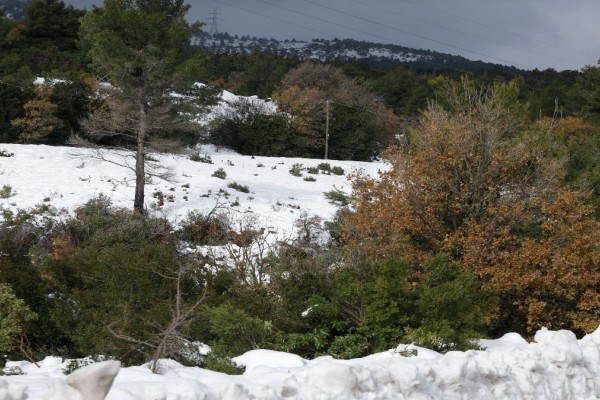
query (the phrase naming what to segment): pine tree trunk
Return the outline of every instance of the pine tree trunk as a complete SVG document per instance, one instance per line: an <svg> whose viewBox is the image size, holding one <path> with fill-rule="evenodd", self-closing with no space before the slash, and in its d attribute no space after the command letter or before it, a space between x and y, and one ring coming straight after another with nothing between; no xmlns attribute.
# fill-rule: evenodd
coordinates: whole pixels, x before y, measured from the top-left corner
<svg viewBox="0 0 600 400"><path fill-rule="evenodd" d="M145 195L144 191L145 185L145 150L144 146L147 133L147 113L143 90L142 88L140 95L139 103L140 109L139 131L137 137L136 163L135 168L136 181L135 186L134 211L140 214L144 214L144 199Z"/></svg>

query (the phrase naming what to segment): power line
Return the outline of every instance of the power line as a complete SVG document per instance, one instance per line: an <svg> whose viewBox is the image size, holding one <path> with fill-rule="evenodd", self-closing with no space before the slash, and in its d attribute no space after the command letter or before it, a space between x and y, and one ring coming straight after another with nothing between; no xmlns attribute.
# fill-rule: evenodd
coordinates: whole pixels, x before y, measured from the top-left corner
<svg viewBox="0 0 600 400"><path fill-rule="evenodd" d="M411 47L410 45L399 41L361 30L343 25L330 20L325 19L308 14L262 0L257 0L257 1L294 13L332 25L345 29L360 33L382 40L406 47ZM247 9L227 2L222 0L212 0L214 1L245 12L263 17L283 23L287 25L292 25L314 33L315 32L335 39L337 36L314 28L277 17ZM431 62L431 64L437 65L445 68L447 65L437 62ZM490 67L490 69L500 69Z"/></svg>
<svg viewBox="0 0 600 400"><path fill-rule="evenodd" d="M218 20L223 21L223 19L219 17L218 9L214 8L216 9L213 9L213 12L209 13L210 18L206 20L210 22L209 32L212 36L219 33L218 24Z"/></svg>
<svg viewBox="0 0 600 400"><path fill-rule="evenodd" d="M568 51L589 57L593 57L592 55L573 49L566 47L556 45L556 44L533 38L531 38L521 33L511 31L492 25L488 24L475 20L435 7L415 1L411 0L399 0L401 1L412 4L419 7L425 8L456 18L475 24L479 25L486 28L494 30L526 39L530 41L537 42L549 46Z"/></svg>
<svg viewBox="0 0 600 400"><path fill-rule="evenodd" d="M445 26L421 19L406 15L400 12L380 7L373 4L358 0L349 0L355 3L359 4L388 13L394 14L403 18L425 24L467 36L498 44L507 47L523 51L532 54L548 57L571 63L574 61L571 60L540 52L509 44L485 37Z"/></svg>
<svg viewBox="0 0 600 400"><path fill-rule="evenodd" d="M345 29L371 36L377 38L381 40L390 41L402 46L407 47L411 47L410 45L375 34L365 31L347 26L336 22L299 11L286 7L275 4L265 0L255 0L265 4L285 10L300 15L322 22L339 27ZM306 28L310 30L314 30L311 28Z"/></svg>
<svg viewBox="0 0 600 400"><path fill-rule="evenodd" d="M413 36L422 39L436 43L443 46L452 48L467 52L505 64L514 65L526 69L532 69L531 67L485 54L480 52L459 46L446 42L434 39L402 29L363 17L341 10L321 4L311 0L303 0L306 2L328 10L352 17L356 19L360 20L384 27L395 31Z"/></svg>
<svg viewBox="0 0 600 400"><path fill-rule="evenodd" d="M300 15L325 23L373 37L388 43L392 43L398 45L409 48L414 48L414 46L390 38L375 34L351 27L337 23L333 21L318 17L292 9L265 1L266 0L256 0L269 5L278 8ZM320 31L316 29L287 20L282 19L268 14L261 13L231 4L222 0L212 0L218 3L222 4L256 15L260 16L290 25L296 26L309 31L319 33L333 38L337 38L334 35ZM442 68L448 68L448 65L442 62L434 61L429 61L429 64L438 66ZM491 64L486 68L502 72L506 71ZM512 63L506 61L502 61L507 64L511 64ZM529 67L521 66L521 67L526 69ZM512 64L518 65L520 64L513 63Z"/></svg>
<svg viewBox="0 0 600 400"><path fill-rule="evenodd" d="M328 37L335 38L336 36L332 34L325 32L303 25L287 20L282 19L277 17L262 13L232 4L222 0L212 0L218 3L223 4L236 9L252 14L273 20L283 23L287 25L292 25L297 27L303 29L307 30L311 32L315 32Z"/></svg>

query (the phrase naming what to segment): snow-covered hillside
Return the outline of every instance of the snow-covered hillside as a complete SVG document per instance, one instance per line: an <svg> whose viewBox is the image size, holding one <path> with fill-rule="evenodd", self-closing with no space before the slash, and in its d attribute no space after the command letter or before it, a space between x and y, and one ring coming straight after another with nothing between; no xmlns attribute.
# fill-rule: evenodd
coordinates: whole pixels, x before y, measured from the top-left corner
<svg viewBox="0 0 600 400"><path fill-rule="evenodd" d="M227 53L248 54L254 49L259 49L281 55L292 56L302 59L312 59L324 62L339 61L346 62L373 59L394 61L400 63L410 63L419 62L423 63L434 62L435 55L440 58L442 54L424 50L412 49L396 45L362 42L354 40L342 40L336 39L332 40L318 39L310 41L303 41L289 40L281 41L273 39L259 38L247 36L231 36L225 33L212 36L204 32L196 38L196 44L205 49L215 53Z"/></svg>
<svg viewBox="0 0 600 400"><path fill-rule="evenodd" d="M172 177L167 180L153 178L146 186L146 208L165 214L175 224L192 211L207 213L217 206L228 211L234 218L247 219L252 215L261 227L285 236L290 234L295 221L304 213L330 219L337 208L328 202L323 193L335 188L349 192L350 186L345 175L310 174L304 168L319 166L324 160L242 156L225 150L220 151L210 145L198 150L199 155L210 159L211 163L192 161L189 154L157 154L151 155L161 167L161 172L169 172ZM115 165L109 161L133 163L133 159L123 158L127 153L108 152L104 154L108 161L98 160L93 150L39 145L1 144L0 149L15 155L11 157L0 157L0 189L4 187L4 195L0 196L0 208L14 210L45 206L71 211L91 198L103 194L111 198L115 206L132 208L134 192L133 170ZM366 163L346 161L328 161L331 167L341 167L346 175L359 169L373 175L386 166L379 163ZM247 194L227 186L234 183L247 187ZM221 168L226 174L224 180L211 175ZM301 176L294 176L289 171L295 166L301 170ZM159 196L163 197L164 205L159 207Z"/></svg>
<svg viewBox="0 0 600 400"><path fill-rule="evenodd" d="M0 377L0 400L46 399L51 400L101 400L98 389L103 381L118 372L107 400L163 399L172 400L320 399L324 400L353 399L369 400L378 399L600 399L600 329L578 341L572 332L540 330L531 344L516 334L508 334L498 340L481 340L483 351L451 352L443 355L429 350L408 345L360 359L341 361L328 357L306 360L292 354L263 350L253 350L234 359L237 364L246 368L244 375L232 376L194 367L185 367L171 360L161 360L160 374L153 374L147 366L132 366L118 370L118 362L83 368L67 379L63 372L71 363L56 357L48 357L37 367L26 361L9 361L4 371L13 375ZM169 180L152 177L146 185L146 209L165 216L176 225L191 211L206 213L217 207L239 221L251 221L280 238L290 238L296 220L304 215L331 219L337 208L328 202L323 193L335 189L350 192L349 173L358 170L373 176L386 168L386 164L328 160L329 167L344 174L326 173L322 160L243 156L209 145L178 154L151 154L152 163L158 165L158 172L170 172ZM39 145L0 144L0 210L47 209L68 213L91 198L103 194L111 198L114 205L131 208L133 203L133 170L114 164L133 163L132 154L110 151L99 154L93 150ZM213 109L213 114L227 109L227 101L236 100L236 96L225 92L222 102Z"/></svg>
<svg viewBox="0 0 600 400"><path fill-rule="evenodd" d="M264 350L251 351L234 360L247 369L243 376L231 376L198 368L184 367L172 361L162 361L162 374L153 374L144 366L121 368L107 399L113 400L158 399L336 399L600 399L600 329L578 341L569 331L554 332L543 330L536 335L534 343L528 344L517 334L509 334L498 340L481 340L486 351L451 352L443 355L424 349L405 346L361 359L341 361L326 357L306 361L295 355ZM329 219L337 209L322 194L334 188L350 191L348 179L343 175L310 174L305 168L318 166L323 160L296 159L242 156L208 146L199 150L199 156L209 163L190 160L190 154L152 155L162 167L169 169L173 177L168 181L154 178L147 185L146 206L155 212L164 214L176 224L190 211L208 212L217 205L240 218L252 217L262 226L281 235L290 235L295 221L303 212ZM93 196L103 193L111 198L116 206L131 207L133 200L133 174L131 170L95 158L92 150L45 146L4 144L0 148L6 157L0 157L1 209L33 208L43 206L70 211ZM39 369L27 362L8 362L8 371L25 373L0 378L0 400L47 399L84 399L66 385L62 370L67 361L50 357L43 361ZM341 167L346 174L358 169L373 175L386 166L379 163L328 161L331 167ZM248 194L228 187L233 182L248 187ZM226 174L225 180L212 176L220 167ZM118 153L108 152L105 158L122 161ZM291 168L299 169L301 177L290 174ZM159 192L165 204L159 207Z"/></svg>
<svg viewBox="0 0 600 400"><path fill-rule="evenodd" d="M395 349L363 358L343 361L324 356L310 361L291 354L255 349L233 360L246 368L244 375L232 376L193 367L185 367L171 360L161 361L161 374L152 374L146 366L127 367L120 370L108 395L107 400L163 399L168 400L205 400L296 399L301 400L380 399L401 400L405 399L476 400L491 399L590 400L600 398L600 329L578 341L571 332L541 330L536 334L534 343L528 343L517 334L509 334L497 340L481 341L488 349L484 351L450 352L442 356L429 350L402 345ZM49 357L42 361L40 369L27 362L8 362L7 369L25 374L0 377L0 400L48 399L57 400L97 400L79 394L73 387L98 388L102 386L96 377L98 372L82 370L67 379L62 372L68 363L59 358ZM115 362L103 368L114 372Z"/></svg>
<svg viewBox="0 0 600 400"><path fill-rule="evenodd" d="M443 355L424 349L405 346L361 359L341 361L326 357L308 361L291 354L261 350L249 352L234 360L247 369L243 376L231 376L198 368L184 367L172 361L163 361L161 375L152 374L145 366L122 368L107 398L111 400L162 399L477 399L600 399L600 330L579 340L569 331L554 332L543 330L536 335L534 343L528 344L519 335L511 334L497 340L481 340L486 351L451 352ZM342 175L309 174L304 168L317 167L321 160L295 159L242 156L206 146L199 154L211 160L212 164L189 160L189 154L153 156L162 167L171 169L173 178L168 182L154 177L147 185L147 207L157 213L163 213L175 223L191 211L207 212L218 204L240 218L254 216L265 228L289 236L296 219L304 212L328 219L335 213L335 207L327 202L323 192L336 188L349 191L349 181ZM133 171L93 158L93 151L62 147L4 144L0 148L7 157L0 157L0 207L4 209L31 208L47 206L70 211L93 196L104 192L118 206L131 207L133 199ZM7 369L25 374L0 377L0 400L48 399L85 400L67 385L62 371L67 361L50 357L43 361L39 369L27 362L8 362ZM343 168L346 173L359 168L372 175L386 166L378 163L329 161L330 165ZM227 186L234 182L248 187L249 193L240 192ZM219 167L227 173L225 180L212 176ZM294 176L289 172L295 165L303 176ZM160 192L165 204L159 208L156 194ZM119 160L117 153L107 153L108 160Z"/></svg>
<svg viewBox="0 0 600 400"><path fill-rule="evenodd" d="M515 67L511 67L479 61L470 60L464 57L428 50L406 47L398 44L389 44L361 41L350 39L314 39L309 41L295 40L279 40L271 38L260 38L247 36L230 35L226 33L216 33L212 35L206 32L202 32L195 37L194 43L205 50L217 54L233 54L246 55L251 54L254 50L285 57L293 57L303 60L317 60L328 63L334 62L349 63L360 62L386 69L393 69L403 66L430 69L444 69L454 68L470 71L492 70L496 72L500 70L514 73L518 71Z"/></svg>

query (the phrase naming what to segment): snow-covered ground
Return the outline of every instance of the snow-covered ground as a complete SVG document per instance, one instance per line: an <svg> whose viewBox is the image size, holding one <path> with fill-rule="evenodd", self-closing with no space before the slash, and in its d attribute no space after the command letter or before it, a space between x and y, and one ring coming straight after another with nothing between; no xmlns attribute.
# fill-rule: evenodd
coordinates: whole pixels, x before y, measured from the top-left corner
<svg viewBox="0 0 600 400"><path fill-rule="evenodd" d="M571 332L540 330L531 344L513 333L496 340L482 340L485 351L452 352L442 355L426 349L404 346L360 359L342 361L326 357L307 361L295 355L256 349L233 360L247 370L241 376L231 376L198 368L184 367L171 360L161 361L161 374L152 374L146 366L134 366L120 369L107 399L111 400L282 399L331 400L346 399L600 399L600 329L578 341ZM322 160L257 157L242 156L208 146L200 150L200 155L209 156L213 164L191 161L188 154L174 155L152 155L161 166L170 170L173 178L167 181L155 177L146 186L146 206L157 213L163 213L176 224L190 211L208 212L218 205L241 219L252 215L261 226L285 236L290 234L295 221L303 212L329 219L337 208L329 203L323 193L336 187L349 193L350 187L346 176L311 174L303 168L319 166ZM94 158L92 150L30 145L0 144L0 150L15 155L0 158L0 209L11 209L49 206L69 212L100 192L110 197L116 206L131 207L133 203L133 171ZM8 362L7 370L24 374L0 377L0 400L48 399L81 400L97 400L90 394L80 394L75 386L98 394L97 370L83 370L67 379L62 370L68 361L50 357L42 361L39 368L25 361ZM333 166L342 167L347 174L358 168L372 175L386 168L384 164L335 161L327 161ZM302 164L302 177L293 176L289 171L296 164ZM248 194L228 187L233 182L249 188ZM211 176L220 167L227 173L226 179ZM106 153L109 160L124 162L116 153ZM161 208L154 194L160 192L165 204ZM117 372L113 362L103 369Z"/></svg>
<svg viewBox="0 0 600 400"><path fill-rule="evenodd" d="M283 237L290 235L295 221L305 212L310 216L317 215L325 219L331 219L337 208L328 202L323 193L335 188L349 192L351 187L345 175L310 174L304 169L301 176L293 176L289 171L295 164L301 164L302 168L317 167L324 160L243 156L224 150L219 151L212 146L206 146L199 151L200 155L210 157L212 164L190 160L190 154L152 154L162 168L159 172L169 171L172 176L169 180L154 178L146 186L146 207L154 212L162 213L176 224L191 211L207 213L217 205L235 219L246 220L255 219L258 226L277 233ZM15 155L11 157L0 157L0 191L7 187L5 194L0 196L0 209L30 209L41 205L71 211L91 198L100 194L110 197L115 206L131 208L133 204L134 188L134 175L132 170L95 158L93 150L37 145L0 144L0 149ZM384 164L329 160L329 165L342 167L346 175L358 169L372 175L385 168ZM119 153L109 152L104 156L113 161L133 163L133 158L120 158ZM233 183L248 187L249 192L245 193L227 186ZM226 172L226 179L211 176L220 168ZM164 205L159 207L158 192L163 196Z"/></svg>
<svg viewBox="0 0 600 400"><path fill-rule="evenodd" d="M534 343L528 343L517 334L509 334L499 339L482 341L486 351L449 352L443 355L417 347L417 355L405 356L415 347L403 346L363 358L343 361L325 357L309 360L290 354L264 350L253 350L235 359L236 363L247 368L243 375L233 376L194 367L185 367L171 360L161 360L160 374L153 374L145 365L121 368L107 397L108 400L194 400L207 399L239 400L262 399L334 400L345 399L425 399L462 400L501 399L588 400L600 398L600 329L578 341L570 331L538 331ZM38 368L27 362L8 362L7 368L21 371L23 375L0 377L0 400L48 399L57 400L97 400L90 395L82 396L72 388L77 387L98 392L102 382L96 381L98 372L82 369L67 378L62 371L67 362L54 357L47 357ZM108 370L108 374L115 370L115 362L104 366L96 365L96 371Z"/></svg>

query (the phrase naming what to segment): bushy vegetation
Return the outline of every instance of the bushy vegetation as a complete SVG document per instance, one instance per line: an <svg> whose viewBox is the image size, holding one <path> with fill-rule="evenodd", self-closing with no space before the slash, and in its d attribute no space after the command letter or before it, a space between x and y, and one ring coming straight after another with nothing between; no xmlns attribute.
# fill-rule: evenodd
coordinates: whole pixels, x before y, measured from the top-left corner
<svg viewBox="0 0 600 400"><path fill-rule="evenodd" d="M168 339L168 355L185 361L176 349L183 339L209 342L215 352L205 361L218 370L231 370L227 358L254 348L270 348L296 352L307 357L331 353L339 357L355 357L392 347L404 338L435 337L441 350L469 347L471 338L485 334L485 316L493 304L473 276L461 270L445 256L421 272L402 260L362 261L357 264L339 264L340 250L313 243L312 229L320 229L320 220L307 217L299 226L304 227L298 240L276 247L265 247L264 231L250 225L237 233L222 216L191 214L175 232L166 220L112 207L108 199L102 196L91 200L77 209L75 215L63 221L40 224L29 214L21 212L3 221L0 252L9 256L0 258L2 284L22 294L22 299L10 298L31 316L40 315L35 326L19 326L19 331L27 328L33 354L40 356L50 351L73 359L92 354L107 354L128 363L150 361L171 322L174 304L184 307L202 303L202 308L195 308ZM232 252L233 259L198 257L181 250L191 245L218 245ZM430 306L440 310L437 314L427 317ZM249 257L257 246L267 250ZM10 354L18 349L14 346L4 349ZM12 339L20 333L12 329Z"/></svg>
<svg viewBox="0 0 600 400"><path fill-rule="evenodd" d="M214 353L199 362L222 371L237 371L228 358L259 346L293 352L308 358L328 354L343 358L359 357L409 341L443 351L476 347L474 338L514 331L528 336L541 327L572 329L579 335L596 329L600 320L600 250L597 239L600 235L600 67L588 67L580 72L535 71L521 76L461 76L460 71L436 73L403 69L386 72L358 66L335 67L286 59L255 52L246 57L189 52L185 44L185 54L172 53L163 64L175 81L185 74L243 94L271 96L278 102L279 112L245 99L232 105L235 112L217 119L207 133L210 141L250 155L324 157L327 112L330 118L329 158L364 160L382 156L391 167L374 179L353 172L351 195L334 188L325 197L341 208L334 220L326 223L306 215L298 222L299 237L274 245L266 239L269 232L252 224L234 228L225 213L191 214L175 230L166 219L113 207L107 197L99 196L80 206L72 216L56 216L48 205L18 212L3 211L0 229L0 352L37 359L51 353L73 358L96 354L112 355L127 363L146 362L165 355L189 363L181 349L188 339L209 343ZM108 111L117 123L114 137L100 139L100 144L124 146L132 142L123 136L131 111L125 97L106 103L98 100L87 46L77 46L81 20L85 23L87 40L93 42L101 11L86 19L83 12L58 1L34 1L20 22L0 17L0 141L63 144L71 134L84 133L79 123L92 113L99 122ZM141 102L156 107L154 114L134 109L142 123L149 114L160 143L186 132L182 125L164 125L165 117L188 115L160 95L160 102ZM140 83L130 93L142 88L170 95L171 85L160 76L138 82L155 57L117 76ZM294 163L289 172L310 182L318 174L344 175L344 168L323 163L309 169ZM189 32L182 3L142 2L149 7L176 6L183 40ZM33 86L34 76L62 78ZM330 244L315 240L325 228L330 232ZM9 198L14 190L6 184L0 190L1 198ZM110 47L94 55L97 64L110 54ZM193 153L191 160L210 163L210 157ZM225 180L227 171L219 167L212 176ZM232 182L229 187L245 193L250 188ZM130 14L143 19L146 13L137 9ZM127 62L104 65L127 68ZM13 155L0 149L0 157ZM139 33L152 36L151 28Z"/></svg>
<svg viewBox="0 0 600 400"><path fill-rule="evenodd" d="M0 198L2 199L6 199L14 195L14 193L12 187L9 185L3 185L1 190L0 188Z"/></svg>
<svg viewBox="0 0 600 400"><path fill-rule="evenodd" d="M225 179L227 177L227 173L226 172L223 168L217 168L219 169L215 170L211 176L214 177L221 179Z"/></svg>
<svg viewBox="0 0 600 400"><path fill-rule="evenodd" d="M392 169L382 174L381 180L355 176L353 202L355 213L349 216L342 231L348 246L361 255L375 258L393 255L404 257L412 264L418 265L445 251L467 271L475 274L484 287L500 294L500 312L494 316L497 333L512 330L529 336L542 326L568 328L581 334L598 326L600 295L596 289L600 256L599 250L588 238L600 236L600 222L593 215L594 198L585 186L567 185L563 155L568 154L570 144L549 119L531 125L526 122L526 115L515 106L516 87L508 85L480 89L468 80L459 85L449 85L444 100L447 105L432 104L415 127L413 147L409 150L393 149L386 153ZM586 127L579 122L575 126Z"/></svg>
<svg viewBox="0 0 600 400"><path fill-rule="evenodd" d="M10 286L6 284L0 284L0 314L0 352L6 353L11 352L20 347L22 347L22 343L32 322L37 318L37 315L31 311L25 302L17 297Z"/></svg>
<svg viewBox="0 0 600 400"><path fill-rule="evenodd" d="M212 159L209 155L203 155L197 152L194 153L189 156L189 159L193 161L198 162L209 164L213 164Z"/></svg>
<svg viewBox="0 0 600 400"><path fill-rule="evenodd" d="M247 185L243 185L236 182L231 182L226 186L237 191L244 193L249 193L250 191L249 187Z"/></svg>

